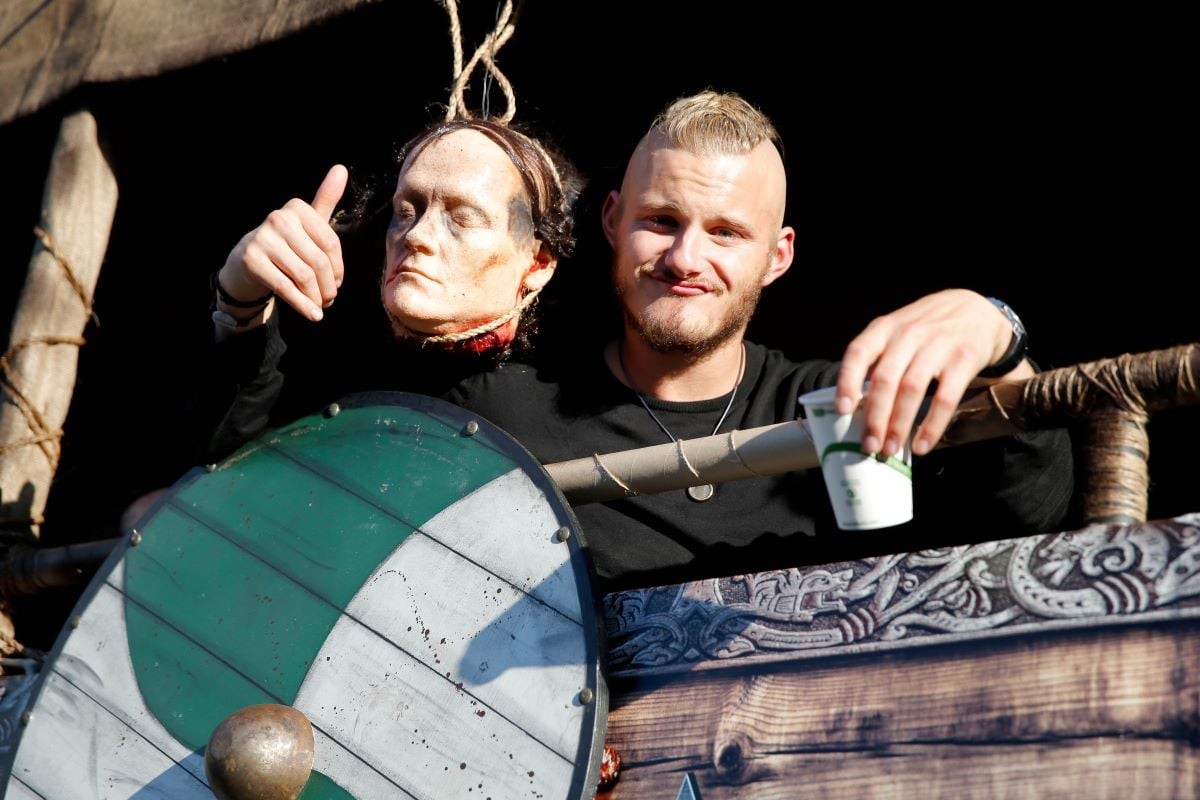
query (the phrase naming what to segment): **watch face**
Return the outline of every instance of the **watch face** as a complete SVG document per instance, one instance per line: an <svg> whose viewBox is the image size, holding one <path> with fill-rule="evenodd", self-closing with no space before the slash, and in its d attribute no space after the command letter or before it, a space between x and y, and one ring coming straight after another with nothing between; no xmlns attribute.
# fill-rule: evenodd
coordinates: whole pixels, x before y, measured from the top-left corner
<svg viewBox="0 0 1200 800"><path fill-rule="evenodd" d="M993 297L986 298L995 305L1006 317L1009 321L1017 337L1022 338L1026 337L1026 330L1021 320L1009 305L998 299Z"/></svg>
<svg viewBox="0 0 1200 800"><path fill-rule="evenodd" d="M987 367L978 374L983 377L998 377L1008 373L1020 364L1028 350L1027 332L1023 324L1012 308L998 298L988 297L987 299L997 307L1005 316L1011 325L1013 334L1011 342L1006 352L999 361Z"/></svg>

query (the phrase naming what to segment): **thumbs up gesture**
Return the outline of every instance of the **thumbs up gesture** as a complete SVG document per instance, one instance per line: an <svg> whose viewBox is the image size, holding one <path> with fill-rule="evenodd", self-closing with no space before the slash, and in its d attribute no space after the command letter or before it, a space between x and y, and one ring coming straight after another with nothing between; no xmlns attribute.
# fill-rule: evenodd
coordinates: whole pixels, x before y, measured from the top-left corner
<svg viewBox="0 0 1200 800"><path fill-rule="evenodd" d="M346 188L348 173L343 165L335 165L329 171L319 187L311 204L296 197L270 213L261 225L246 234L232 250L217 276L226 295L248 302L271 292L313 322L323 319L323 309L331 305L343 280L344 272L341 244L329 221Z"/></svg>

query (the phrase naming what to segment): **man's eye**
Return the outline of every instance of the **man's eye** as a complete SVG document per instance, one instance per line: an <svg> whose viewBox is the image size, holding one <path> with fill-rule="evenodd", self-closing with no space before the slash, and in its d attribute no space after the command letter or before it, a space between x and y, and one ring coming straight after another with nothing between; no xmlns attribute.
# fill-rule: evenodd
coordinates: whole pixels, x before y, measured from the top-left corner
<svg viewBox="0 0 1200 800"><path fill-rule="evenodd" d="M453 222L458 225L465 227L480 227L486 224L486 217L476 209L463 207L452 210L450 216Z"/></svg>
<svg viewBox="0 0 1200 800"><path fill-rule="evenodd" d="M714 230L714 234L717 238L730 240L739 238L739 233L733 229L727 228L718 228Z"/></svg>
<svg viewBox="0 0 1200 800"><path fill-rule="evenodd" d="M646 223L651 227L659 229L673 229L676 225L675 220L671 217L664 215L653 215L646 218Z"/></svg>
<svg viewBox="0 0 1200 800"><path fill-rule="evenodd" d="M414 218L416 213L415 209L412 205L406 204L402 204L394 208L394 218L397 220L408 220Z"/></svg>

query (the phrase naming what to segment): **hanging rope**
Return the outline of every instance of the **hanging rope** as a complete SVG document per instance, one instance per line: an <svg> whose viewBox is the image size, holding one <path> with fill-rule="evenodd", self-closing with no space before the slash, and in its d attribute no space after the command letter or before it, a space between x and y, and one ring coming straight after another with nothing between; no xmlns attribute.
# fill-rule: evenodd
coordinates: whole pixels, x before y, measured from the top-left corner
<svg viewBox="0 0 1200 800"><path fill-rule="evenodd" d="M485 67L485 94L482 106L486 117L488 112L488 95L490 88L486 81L494 78L504 94L507 102L506 112L497 118L504 123L510 122L515 114L515 93L510 81L498 68L495 61L495 53L515 34L515 25L511 22L513 11L512 0L505 0L499 10L494 30L487 35L464 67L462 61L461 25L458 17L457 0L439 0L450 16L450 33L454 56L454 76L445 121L474 118L464 102L464 91L476 67L482 62Z"/></svg>
<svg viewBox="0 0 1200 800"><path fill-rule="evenodd" d="M0 389L3 393L23 415L32 435L23 439L0 444L0 456L25 446L36 445L43 451L52 472L56 471L61 454L62 429L51 426L43 414L29 399L21 386L14 364L17 355L26 348L37 345L48 346L68 345L79 347L86 343L82 337L60 336L33 336L12 344L0 358ZM66 279L73 289L90 317L98 323L91 298L66 257L60 250L49 233L39 226L35 226L34 233L45 250L63 269ZM30 520L35 524L40 524L40 519Z"/></svg>
<svg viewBox="0 0 1200 800"><path fill-rule="evenodd" d="M464 341L492 331L506 324L532 304L541 290L539 289L528 292L517 305L498 318L482 325L457 333L426 336L421 337L423 343L429 344L442 343L450 343Z"/></svg>

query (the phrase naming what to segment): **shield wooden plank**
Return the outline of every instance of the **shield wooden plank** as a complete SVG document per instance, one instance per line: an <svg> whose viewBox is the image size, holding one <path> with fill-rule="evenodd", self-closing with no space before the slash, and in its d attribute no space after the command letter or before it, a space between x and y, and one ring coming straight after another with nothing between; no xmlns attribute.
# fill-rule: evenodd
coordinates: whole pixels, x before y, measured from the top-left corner
<svg viewBox="0 0 1200 800"><path fill-rule="evenodd" d="M360 394L257 439L218 465L184 476L97 574L47 662L11 767L6 797L81 798L210 797L202 756L212 730L232 712L256 703L281 703L301 710L313 724L316 741L315 769L302 798L593 797L606 723L607 696L599 666L603 630L591 593L588 565L575 517L539 464L507 434L462 409L422 395Z"/></svg>

